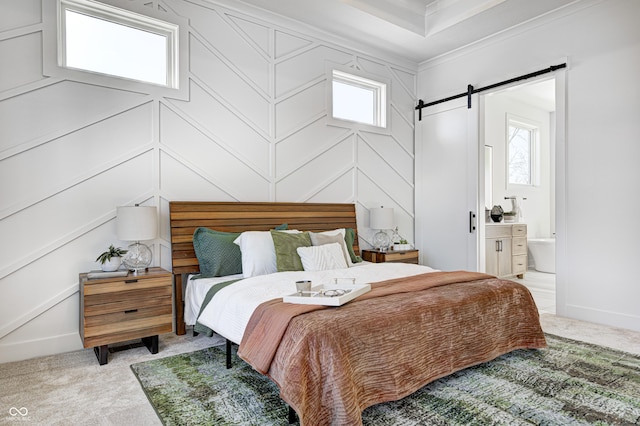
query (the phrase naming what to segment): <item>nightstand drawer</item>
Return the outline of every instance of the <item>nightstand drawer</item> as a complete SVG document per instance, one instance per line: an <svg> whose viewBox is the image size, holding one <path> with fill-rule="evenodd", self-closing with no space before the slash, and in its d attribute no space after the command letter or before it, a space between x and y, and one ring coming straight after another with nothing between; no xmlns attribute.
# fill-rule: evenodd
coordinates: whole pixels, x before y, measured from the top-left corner
<svg viewBox="0 0 640 426"><path fill-rule="evenodd" d="M155 303L157 299L162 298L171 297L172 293L172 287L166 284L164 287L150 288L152 289L133 290L122 292L96 294L88 296L85 294L84 304L86 309L98 305L111 305L122 306L115 309L117 310L124 310L144 304Z"/></svg>
<svg viewBox="0 0 640 426"><path fill-rule="evenodd" d="M85 338L118 333L128 331L139 331L143 329L155 326L169 326L165 332L170 332L172 324L172 313L170 307L167 309L162 307L157 309L151 308L147 308L132 312L99 316L89 318L85 326Z"/></svg>
<svg viewBox="0 0 640 426"><path fill-rule="evenodd" d="M87 296L101 294L110 293L131 292L129 291L149 289L156 287L164 287L171 286L170 275L167 277L162 277L146 278L142 279L134 277L115 281L98 280L85 282L84 294Z"/></svg>
<svg viewBox="0 0 640 426"><path fill-rule="evenodd" d="M85 316L85 329L92 327L107 325L113 323L123 323L141 319L171 314L172 312L172 304L167 305L133 308L101 315Z"/></svg>
<svg viewBox="0 0 640 426"><path fill-rule="evenodd" d="M409 263L413 263L418 264L418 250L413 250L411 251L406 251L398 252L390 251L385 254L385 262L396 262Z"/></svg>
<svg viewBox="0 0 640 426"><path fill-rule="evenodd" d="M135 327L126 327L122 330L111 333L108 333L103 330L96 334L89 336L85 336L83 340L85 349L86 348L94 347L111 344L115 342L120 342L142 338L140 336L156 336L159 334L167 333L172 331L171 320L169 318L169 325L165 324L165 323L157 325L148 322L146 323L140 322L135 324Z"/></svg>
<svg viewBox="0 0 640 426"><path fill-rule="evenodd" d="M172 307L172 302L171 291L167 295L156 297L145 297L140 299L132 298L124 300L120 300L110 303L86 303L97 300L96 296L89 298L85 301L85 307L84 312L85 322L89 317L96 316L101 316L115 313L132 311L147 307Z"/></svg>
<svg viewBox="0 0 640 426"><path fill-rule="evenodd" d="M389 251L383 252L371 249L371 250L362 250L362 258L367 261L375 263L393 262L419 264L419 250L414 249L405 251Z"/></svg>

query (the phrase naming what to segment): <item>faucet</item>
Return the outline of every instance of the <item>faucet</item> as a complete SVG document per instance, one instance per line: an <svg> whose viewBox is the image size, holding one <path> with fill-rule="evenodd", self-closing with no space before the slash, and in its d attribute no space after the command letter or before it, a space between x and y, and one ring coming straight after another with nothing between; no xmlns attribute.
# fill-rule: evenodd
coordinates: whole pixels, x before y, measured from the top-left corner
<svg viewBox="0 0 640 426"><path fill-rule="evenodd" d="M511 211L515 212L516 214L515 220L516 222L520 222L523 217L521 209L518 202L518 197L514 195L510 196L505 196L504 199L507 200L511 200L512 207ZM527 198L522 197L523 202Z"/></svg>

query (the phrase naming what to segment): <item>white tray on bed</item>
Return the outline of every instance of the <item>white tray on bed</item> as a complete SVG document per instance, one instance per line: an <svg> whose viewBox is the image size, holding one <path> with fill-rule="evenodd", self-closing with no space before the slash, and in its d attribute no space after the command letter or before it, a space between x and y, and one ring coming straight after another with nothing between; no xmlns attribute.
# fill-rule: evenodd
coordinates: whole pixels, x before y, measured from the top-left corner
<svg viewBox="0 0 640 426"><path fill-rule="evenodd" d="M370 284L351 284L339 285L323 285L312 287L310 291L299 293L294 293L283 297L283 302L291 303L336 306L342 305L371 290ZM325 296L324 293L335 290L344 290L346 293L338 296Z"/></svg>

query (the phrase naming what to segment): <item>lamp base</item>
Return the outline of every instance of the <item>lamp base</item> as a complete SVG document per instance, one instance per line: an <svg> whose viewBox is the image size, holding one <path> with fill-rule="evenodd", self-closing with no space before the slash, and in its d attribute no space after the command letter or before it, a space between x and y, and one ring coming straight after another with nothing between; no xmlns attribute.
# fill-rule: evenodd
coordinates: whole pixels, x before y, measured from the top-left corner
<svg viewBox="0 0 640 426"><path fill-rule="evenodd" d="M391 239L385 231L381 230L375 234L373 239L373 243L374 247L383 252L387 251L391 243Z"/></svg>
<svg viewBox="0 0 640 426"><path fill-rule="evenodd" d="M132 271L136 274L140 271L143 271L148 268L152 260L152 253L149 247L139 242L135 242L129 246L127 252L122 260L123 265L128 269Z"/></svg>

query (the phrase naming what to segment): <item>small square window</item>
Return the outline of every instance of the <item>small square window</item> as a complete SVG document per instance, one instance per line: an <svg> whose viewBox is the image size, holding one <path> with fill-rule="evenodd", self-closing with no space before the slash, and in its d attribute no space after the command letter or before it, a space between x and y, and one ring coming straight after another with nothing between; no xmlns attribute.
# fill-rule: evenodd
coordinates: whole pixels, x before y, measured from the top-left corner
<svg viewBox="0 0 640 426"><path fill-rule="evenodd" d="M379 81L366 77L335 69L331 69L330 78L329 115L331 119L342 120L382 129L387 129L387 100L388 83Z"/></svg>

